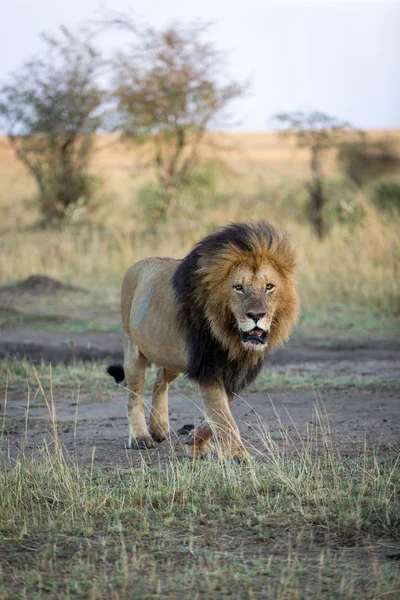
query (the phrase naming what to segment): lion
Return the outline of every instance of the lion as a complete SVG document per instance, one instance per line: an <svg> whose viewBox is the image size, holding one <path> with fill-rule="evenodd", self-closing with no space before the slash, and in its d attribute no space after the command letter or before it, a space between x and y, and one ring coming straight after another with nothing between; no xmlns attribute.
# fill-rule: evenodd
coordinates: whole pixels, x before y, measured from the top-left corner
<svg viewBox="0 0 400 600"><path fill-rule="evenodd" d="M119 385L124 383L129 390L127 411L129 430L128 449L150 448L169 437L168 400L168 386L181 372L198 384L207 419L195 430L186 448L190 456L204 456L211 451L210 439L215 436L217 449L222 457L240 459L247 455L230 409L234 396L255 380L262 367L267 353L287 340L299 314L299 299L293 277L295 265L295 251L287 235L265 221L252 223L234 223L202 239L183 260L168 258L147 258L133 265L127 272L122 283L121 298L124 355L124 365L112 365L107 369ZM153 391L149 430L146 424L143 399L145 370L149 360L159 366Z"/></svg>

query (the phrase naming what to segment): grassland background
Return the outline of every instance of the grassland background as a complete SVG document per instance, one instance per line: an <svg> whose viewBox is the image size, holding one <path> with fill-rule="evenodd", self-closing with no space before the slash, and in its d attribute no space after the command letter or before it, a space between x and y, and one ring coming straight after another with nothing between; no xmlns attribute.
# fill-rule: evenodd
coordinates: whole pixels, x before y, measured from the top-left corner
<svg viewBox="0 0 400 600"><path fill-rule="evenodd" d="M393 318L400 310L398 287L400 256L399 216L381 214L369 200L368 191L355 189L339 170L333 151L325 154L324 166L328 197L326 212L331 229L323 243L315 238L305 217L307 197L304 185L309 173L307 151L297 149L293 141L285 140L271 132L209 134L201 153L200 175L206 179L207 187L195 185L181 194L167 221L159 226L155 235L138 191L154 179L148 150L123 143L115 135L97 138L92 171L102 179L91 207L76 210L63 230L40 229L35 183L22 165L18 163L5 137L0 139L0 284L23 278L33 273L44 273L70 283L96 288L117 290L125 270L136 261L150 255L182 257L201 236L230 221L266 219L290 232L297 246L299 254L298 280L303 306L303 322L343 328L354 327L361 329L393 329ZM380 139L389 135L400 150L400 131L369 131L370 139ZM348 217L344 223L332 216L336 209ZM361 211L363 219L351 217Z"/></svg>
<svg viewBox="0 0 400 600"><path fill-rule="evenodd" d="M0 600L35 598L191 598L274 598L278 600L335 598L396 600L399 596L400 482L398 449L388 443L378 456L370 446L348 455L332 441L328 416L315 410L308 436L295 441L283 426L276 441L267 429L261 431L263 453L246 465L177 460L172 450L166 463L143 456L139 467L132 462L129 468L98 466L89 441L92 463L88 466L63 447L57 431L56 406L76 398L80 391L93 399L108 396L103 365L87 363L54 366L6 360L0 362L1 395L0 448L4 452L0 472ZM92 207L77 210L61 229L41 228L34 181L16 160L5 139L0 137L0 285L40 272L91 290L91 294L66 294L63 311L49 295L19 301L16 295L0 312L0 326L35 328L54 331L117 331L117 319L107 321L107 310L114 318L118 312L120 280L131 263L152 254L182 257L199 237L230 221L265 219L290 231L300 253L297 276L302 302L302 325L393 335L399 334L400 216L380 213L370 200L368 190L355 190L339 170L332 152L327 154L324 164L329 202L326 215L331 229L322 243L315 238L304 215L308 169L306 152L271 133L210 134L198 174L208 185L194 185L179 196L168 220L155 230L140 199L140 190L155 179L151 167L146 167L147 151L126 146L111 136L99 138L91 170L103 178ZM293 394L302 386L314 387L316 399L325 392L319 377L299 378L265 373L257 382L257 391L267 394L278 388ZM384 395L398 389L398 381L330 379L327 385L338 387L345 398L350 386ZM30 445L29 402L47 404L49 411L40 447ZM7 403L27 407L21 422L8 421ZM22 438L17 457L8 455L13 432ZM349 219L335 220L331 211L339 207ZM400 146L400 132L390 132ZM377 139L388 132L370 132ZM294 336L307 336L309 331L297 331ZM151 372L146 392L155 375Z"/></svg>

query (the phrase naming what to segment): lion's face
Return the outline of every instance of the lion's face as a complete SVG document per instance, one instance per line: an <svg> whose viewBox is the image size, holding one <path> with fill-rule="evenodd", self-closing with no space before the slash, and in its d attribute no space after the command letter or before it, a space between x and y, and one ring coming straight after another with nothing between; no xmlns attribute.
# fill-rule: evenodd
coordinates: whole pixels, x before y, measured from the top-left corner
<svg viewBox="0 0 400 600"><path fill-rule="evenodd" d="M236 266L227 283L230 289L226 289L230 311L233 315L240 333L241 342L246 350L260 352L265 351L268 343L268 338L278 304L280 292L284 284L278 271L271 264L265 263L259 268L253 271L248 265Z"/></svg>
<svg viewBox="0 0 400 600"><path fill-rule="evenodd" d="M244 365L233 378L240 387L241 383L240 374L249 367L250 371L261 363L268 349L276 348L287 340L299 313L299 300L293 275L295 264L295 251L288 237L265 222L252 224L233 224L220 232L211 235L198 244L179 266L174 277L174 283L181 305L180 316L186 323L190 332L189 348L194 358L203 342L204 348L201 369L193 357L193 369L203 377L204 372L215 360L215 356Z"/></svg>

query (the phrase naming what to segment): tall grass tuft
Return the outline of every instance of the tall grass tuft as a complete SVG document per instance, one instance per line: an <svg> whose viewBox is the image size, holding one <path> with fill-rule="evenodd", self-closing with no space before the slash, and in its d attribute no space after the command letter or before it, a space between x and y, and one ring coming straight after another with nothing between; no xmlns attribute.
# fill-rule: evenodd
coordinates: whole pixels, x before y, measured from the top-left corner
<svg viewBox="0 0 400 600"><path fill-rule="evenodd" d="M282 441L278 444L260 418L257 450L249 448L253 458L245 463L179 460L171 447L170 461L160 464L155 460L149 464L146 452L138 466L107 468L96 466L94 447L89 465L83 466L77 452L69 454L59 441L55 399L51 369L45 382L42 374L33 368L37 390L47 407L51 434L35 450L29 447L29 401L27 405L26 443L13 459L9 454L5 435L1 449L3 454L0 472L0 541L7 555L0 554L0 597L112 598L184 594L213 596L223 592L234 598L268 596L279 599L335 597L350 598L394 598L400 584L400 577L395 565L381 563L377 553L380 545L391 549L400 532L400 480L399 457L393 454L382 460L366 452L354 457L341 456L331 437L328 419L320 399L316 399L313 422L305 438L281 425Z"/></svg>

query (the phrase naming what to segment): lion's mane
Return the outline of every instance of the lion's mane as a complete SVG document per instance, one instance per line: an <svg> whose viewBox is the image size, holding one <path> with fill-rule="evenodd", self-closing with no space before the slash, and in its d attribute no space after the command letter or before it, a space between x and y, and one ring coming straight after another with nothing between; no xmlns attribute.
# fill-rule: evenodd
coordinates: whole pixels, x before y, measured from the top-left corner
<svg viewBox="0 0 400 600"><path fill-rule="evenodd" d="M238 393L255 379L263 364L264 354L245 351L240 344L237 328L230 313L222 285L233 269L241 264L246 264L256 270L266 261L270 262L281 274L284 285L270 331L268 344L269 348L275 347L287 340L298 315L299 302L292 275L295 264L295 252L287 236L266 222L233 224L201 240L183 260L178 267L173 278L173 284L178 304L178 316L181 329L185 335L189 354L188 377L203 385L217 378L223 380L226 390L229 394Z"/></svg>

